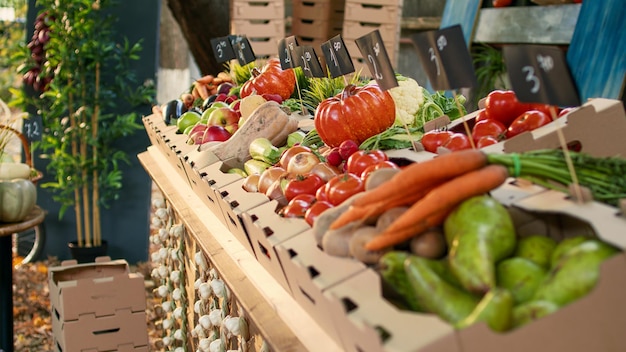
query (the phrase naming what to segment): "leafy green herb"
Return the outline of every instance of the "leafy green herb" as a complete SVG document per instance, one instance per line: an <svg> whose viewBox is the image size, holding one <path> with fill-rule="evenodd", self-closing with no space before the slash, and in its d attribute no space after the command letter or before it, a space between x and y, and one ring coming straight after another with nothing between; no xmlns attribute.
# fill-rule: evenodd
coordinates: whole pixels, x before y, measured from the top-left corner
<svg viewBox="0 0 626 352"><path fill-rule="evenodd" d="M382 150L399 149L412 148L414 142L419 142L423 134L421 127L408 127L408 131L403 127L397 126L393 126L386 130L365 140L358 148L362 150L374 150L378 149Z"/></svg>
<svg viewBox="0 0 626 352"><path fill-rule="evenodd" d="M424 103L420 107L416 114L416 120L421 122L417 125L422 128L426 123L444 115L446 115L452 120L468 114L463 104L466 102L466 98L462 95L457 95L456 98L445 96L444 92L440 92L430 93L427 89L423 88L424 98Z"/></svg>

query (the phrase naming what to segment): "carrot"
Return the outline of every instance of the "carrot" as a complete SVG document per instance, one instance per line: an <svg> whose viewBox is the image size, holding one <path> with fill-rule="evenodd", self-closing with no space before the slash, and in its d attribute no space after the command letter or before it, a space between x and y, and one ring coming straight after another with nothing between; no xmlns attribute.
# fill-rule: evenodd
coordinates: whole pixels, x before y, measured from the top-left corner
<svg viewBox="0 0 626 352"><path fill-rule="evenodd" d="M196 83L194 86L194 90L198 90L197 91L201 99L206 100L209 96L210 95L209 93L206 85L200 83Z"/></svg>
<svg viewBox="0 0 626 352"><path fill-rule="evenodd" d="M394 238L392 242L390 236L386 231L376 236L364 245L366 249L372 251L376 251L384 249L400 243L422 234L427 230L442 223L449 212L447 211L440 211L419 221L415 222L410 226L404 228L393 233Z"/></svg>
<svg viewBox="0 0 626 352"><path fill-rule="evenodd" d="M407 195L396 196L392 198L383 199L376 202L360 206L352 205L344 212L330 225L330 229L337 229L355 221L364 221L368 218L380 215L389 209L400 206L406 206L411 205L428 193L432 187L418 192L412 192Z"/></svg>
<svg viewBox="0 0 626 352"><path fill-rule="evenodd" d="M394 221L379 237L382 237L375 243L378 249L389 247L400 243L410 238L415 230L408 231L415 227L421 228L424 222L435 214L450 211L461 202L467 199L490 191L504 183L509 175L506 167L499 165L488 165L477 170L471 171L441 184L433 189L426 195L415 203L403 214ZM372 245L367 249L372 249Z"/></svg>
<svg viewBox="0 0 626 352"><path fill-rule="evenodd" d="M427 188L442 181L464 174L472 170L479 169L487 164L487 157L483 152L473 149L471 150L463 150L437 156L433 159L420 163L414 163L406 167L400 172L393 176L390 180L371 190L364 193L353 205L357 206L361 206L379 201L379 200L406 194L408 192L413 192L417 189Z"/></svg>
<svg viewBox="0 0 626 352"><path fill-rule="evenodd" d="M215 78L213 75L209 74L210 75L206 75L196 80L197 83L203 84L207 84L211 83L214 79Z"/></svg>

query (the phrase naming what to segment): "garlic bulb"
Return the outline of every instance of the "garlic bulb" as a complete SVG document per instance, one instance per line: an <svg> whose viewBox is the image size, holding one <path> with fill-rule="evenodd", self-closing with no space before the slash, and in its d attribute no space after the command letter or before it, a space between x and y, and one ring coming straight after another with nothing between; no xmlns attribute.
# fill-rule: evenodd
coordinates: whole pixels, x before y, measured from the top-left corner
<svg viewBox="0 0 626 352"><path fill-rule="evenodd" d="M225 317L222 323L222 325L230 334L235 335L239 335L240 333L239 317L232 317L229 316Z"/></svg>
<svg viewBox="0 0 626 352"><path fill-rule="evenodd" d="M222 317L221 310L217 309L213 309L209 314L210 319L213 325L216 326L221 326L222 321Z"/></svg>
<svg viewBox="0 0 626 352"><path fill-rule="evenodd" d="M166 312L170 312L172 308L172 302L170 301L163 301L161 305L162 309Z"/></svg>
<svg viewBox="0 0 626 352"><path fill-rule="evenodd" d="M182 318L183 314L183 307L176 307L173 312L173 316L175 319L180 320Z"/></svg>
<svg viewBox="0 0 626 352"><path fill-rule="evenodd" d="M168 276L169 269L164 265L160 264L162 265L159 265L158 270L159 276L162 278L167 278Z"/></svg>
<svg viewBox="0 0 626 352"><path fill-rule="evenodd" d="M199 251L195 253L194 258L196 264L204 271L205 271L208 269L208 265L204 256L202 252L200 251Z"/></svg>
<svg viewBox="0 0 626 352"><path fill-rule="evenodd" d="M214 293L219 297L224 297L224 284L222 280L220 279L213 279L211 282L211 287Z"/></svg>
<svg viewBox="0 0 626 352"><path fill-rule="evenodd" d="M218 340L215 340L210 343L209 350L211 352L224 352L224 348L223 343L221 339L216 339Z"/></svg>
<svg viewBox="0 0 626 352"><path fill-rule="evenodd" d="M212 323L209 315L203 315L199 318L198 322L202 327L203 328L207 330L211 328L212 327Z"/></svg>
<svg viewBox="0 0 626 352"><path fill-rule="evenodd" d="M164 330L168 330L174 326L174 320L170 318L166 319L165 318L162 322L162 325Z"/></svg>
<svg viewBox="0 0 626 352"><path fill-rule="evenodd" d="M194 312L197 314L201 314L202 310L202 306L203 302L201 300L197 300L194 304Z"/></svg>
<svg viewBox="0 0 626 352"><path fill-rule="evenodd" d="M168 296L167 295L169 294L169 290L167 286L166 285L162 285L158 287L157 292L158 296L163 298Z"/></svg>
<svg viewBox="0 0 626 352"><path fill-rule="evenodd" d="M198 291L199 295L202 299L207 300L211 296L212 288L210 284L208 283L203 283L199 286Z"/></svg>
<svg viewBox="0 0 626 352"><path fill-rule="evenodd" d="M167 336L166 336L164 337L163 337L162 341L165 346L170 346L172 344L173 340L171 337Z"/></svg>
<svg viewBox="0 0 626 352"><path fill-rule="evenodd" d="M198 278L194 283L194 289L198 290L199 288L199 287L203 282L202 278Z"/></svg>
<svg viewBox="0 0 626 352"><path fill-rule="evenodd" d="M181 330L182 329L177 329L174 333L174 339L181 341L183 340L184 336L184 335Z"/></svg>
<svg viewBox="0 0 626 352"><path fill-rule="evenodd" d="M163 198L160 198L156 197L152 199L152 206L157 209L159 208L163 208L166 206L165 201Z"/></svg>
<svg viewBox="0 0 626 352"><path fill-rule="evenodd" d="M199 340L198 347L200 351L205 352L209 352L210 350L209 351L211 341L207 338L203 338Z"/></svg>
<svg viewBox="0 0 626 352"><path fill-rule="evenodd" d="M179 270L175 270L170 273L170 280L174 283L178 283L180 282L180 278L181 274Z"/></svg>
<svg viewBox="0 0 626 352"><path fill-rule="evenodd" d="M169 215L167 209L163 208L160 208L155 211L155 216L162 220L166 220L167 219Z"/></svg>
<svg viewBox="0 0 626 352"><path fill-rule="evenodd" d="M172 298L176 301L180 301L182 296L182 293L180 288L175 288L172 293Z"/></svg>
<svg viewBox="0 0 626 352"><path fill-rule="evenodd" d="M183 234L184 228L182 224L178 224L173 226L170 228L170 235L174 237L175 238L180 238Z"/></svg>

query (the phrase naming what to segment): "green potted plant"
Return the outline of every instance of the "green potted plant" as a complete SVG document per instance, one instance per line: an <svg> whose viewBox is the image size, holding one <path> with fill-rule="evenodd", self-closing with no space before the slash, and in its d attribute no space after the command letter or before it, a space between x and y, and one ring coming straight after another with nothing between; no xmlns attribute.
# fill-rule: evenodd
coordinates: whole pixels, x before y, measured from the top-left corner
<svg viewBox="0 0 626 352"><path fill-rule="evenodd" d="M142 128L136 113L119 114L115 112L121 106L130 108L153 101L154 87L148 83L138 83L130 66L131 61L138 59L142 48L140 42L132 43L125 39L118 41L115 26L116 19L108 10L117 3L110 0L37 0L38 14L33 35L27 45L12 59L24 61L20 71L27 89L15 91L13 104L36 109L36 114L42 117L44 132L41 141L34 143L33 148L39 151L42 158L49 159L46 171L55 180L43 183L41 187L52 191L54 200L61 204L60 217L69 208L73 208L76 219L76 241L70 242L70 247L92 251L107 244L102 238L100 218L101 208L118 198L122 183L120 164L129 162L128 154L115 147L115 142Z"/></svg>

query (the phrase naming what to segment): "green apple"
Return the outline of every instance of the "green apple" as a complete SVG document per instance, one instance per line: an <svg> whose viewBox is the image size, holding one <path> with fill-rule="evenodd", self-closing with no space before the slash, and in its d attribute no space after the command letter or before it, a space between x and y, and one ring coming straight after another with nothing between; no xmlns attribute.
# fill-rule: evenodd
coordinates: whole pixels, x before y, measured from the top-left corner
<svg viewBox="0 0 626 352"><path fill-rule="evenodd" d="M184 113L177 119L176 124L179 132L183 133L189 126L193 126L200 121L201 117L202 116L198 113L193 111L188 111Z"/></svg>
<svg viewBox="0 0 626 352"><path fill-rule="evenodd" d="M210 114L215 110L222 107L229 107L229 104L224 102L218 101L217 102L213 102L208 108L203 111L200 121L205 124L208 122Z"/></svg>

